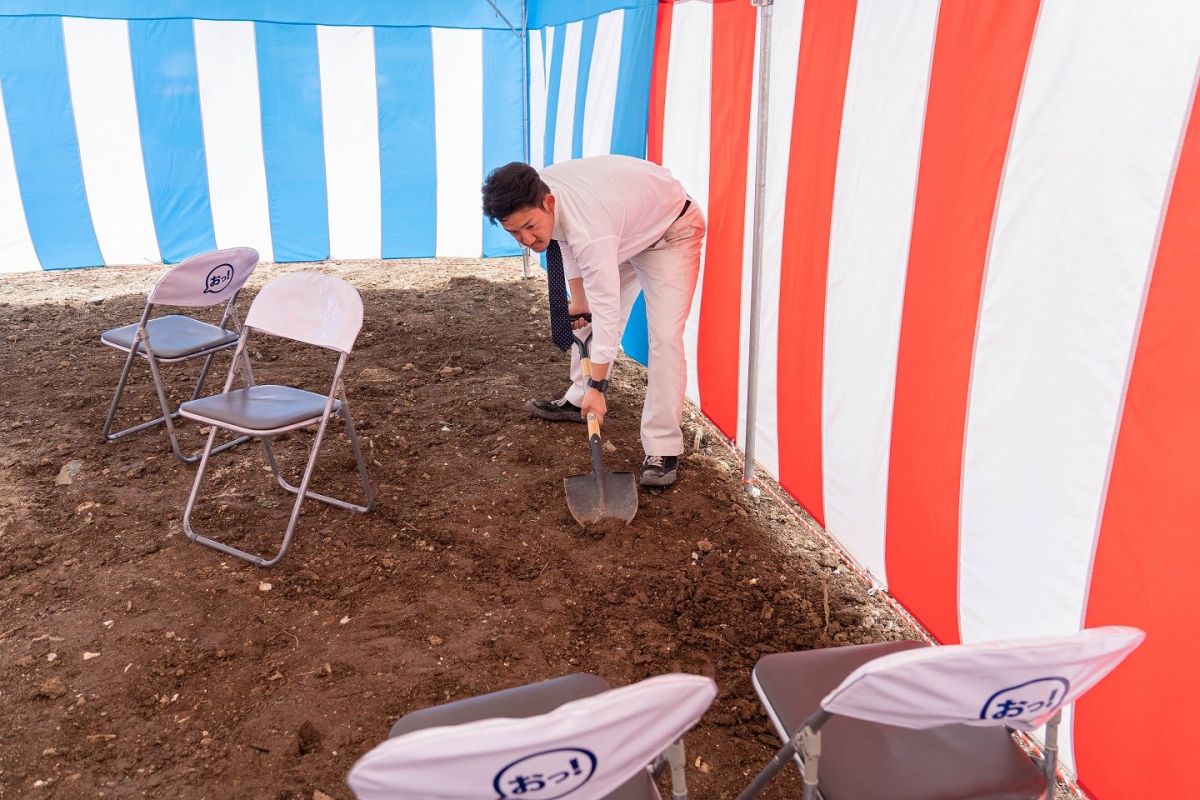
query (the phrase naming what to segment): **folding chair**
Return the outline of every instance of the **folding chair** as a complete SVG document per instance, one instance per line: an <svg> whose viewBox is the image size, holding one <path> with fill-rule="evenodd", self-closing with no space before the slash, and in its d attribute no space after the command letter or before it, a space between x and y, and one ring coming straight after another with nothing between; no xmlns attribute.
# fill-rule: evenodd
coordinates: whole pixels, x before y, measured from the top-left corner
<svg viewBox="0 0 1200 800"><path fill-rule="evenodd" d="M1057 759L1057 727L1063 709L1107 675L1145 638L1136 628L1113 626L1085 630L1066 636L935 647L913 642L895 642L769 655L759 660L752 674L756 690L784 745L738 800L753 798L789 760L796 758L804 777L803 800L928 800L932 798L1007 799L1053 797ZM1047 724L1045 757L1033 760L1013 740L1009 728L1030 732Z"/></svg>
<svg viewBox="0 0 1200 800"><path fill-rule="evenodd" d="M373 494L341 377L363 320L362 300L353 286L334 276L300 272L284 275L266 284L250 306L222 393L183 403L179 409L184 417L211 426L184 514L184 530L191 540L265 567L278 563L287 553L305 497L364 514L373 508ZM261 440L273 477L282 488L296 495L281 547L275 556L268 560L194 532L191 517L219 428ZM339 353L329 392L324 395L289 386L256 384L245 346L252 330L331 350ZM362 506L308 490L329 419L336 414L344 421L366 501ZM269 439L317 424L317 428L298 487L283 478ZM239 358L244 364L245 388L232 389Z"/></svg>
<svg viewBox="0 0 1200 800"><path fill-rule="evenodd" d="M236 310L236 299L243 285L258 263L259 255L254 249L242 247L208 252L188 258L163 274L150 293L139 322L101 333L101 342L127 354L102 431L105 440L111 442L131 434L164 423L174 456L186 463L195 463L199 454L185 455L180 446L174 424L180 412L170 410L159 366L201 357L205 359L191 397L195 400L199 395L216 353L234 347L240 331ZM112 428L135 357L142 357L148 362L162 416L115 433ZM151 313L156 304L197 308L213 306L223 302L225 307L219 323L214 325L184 315L174 314L151 319ZM226 449L246 440L242 437L219 446L218 450Z"/></svg>
<svg viewBox="0 0 1200 800"><path fill-rule="evenodd" d="M550 800L570 795L573 800L660 800L653 776L669 762L675 800L687 800L682 735L698 721L717 694L713 680L695 675L667 674L611 691L604 680L593 675L576 674L416 711L404 717L392 729L390 738L360 758L346 779L358 800L463 800L467 798L521 798L525 800Z"/></svg>

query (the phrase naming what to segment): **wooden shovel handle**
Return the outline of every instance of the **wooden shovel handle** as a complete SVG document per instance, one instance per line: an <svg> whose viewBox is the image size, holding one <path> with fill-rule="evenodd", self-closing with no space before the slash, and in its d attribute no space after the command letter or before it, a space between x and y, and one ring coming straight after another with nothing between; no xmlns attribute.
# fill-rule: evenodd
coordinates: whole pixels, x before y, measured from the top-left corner
<svg viewBox="0 0 1200 800"><path fill-rule="evenodd" d="M590 412L587 414L588 436L589 440L600 437L600 423L595 414ZM580 362L585 384L591 377L591 359L586 355L581 355ZM581 345L581 350L586 354L586 345Z"/></svg>

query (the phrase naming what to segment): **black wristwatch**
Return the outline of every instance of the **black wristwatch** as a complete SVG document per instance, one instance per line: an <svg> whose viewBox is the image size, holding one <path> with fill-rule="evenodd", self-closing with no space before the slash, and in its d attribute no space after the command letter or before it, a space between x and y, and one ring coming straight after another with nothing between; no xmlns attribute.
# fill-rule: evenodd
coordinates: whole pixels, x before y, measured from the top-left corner
<svg viewBox="0 0 1200 800"><path fill-rule="evenodd" d="M587 387L595 389L603 394L607 390L609 383L609 379L605 379L598 381L589 377L587 383Z"/></svg>

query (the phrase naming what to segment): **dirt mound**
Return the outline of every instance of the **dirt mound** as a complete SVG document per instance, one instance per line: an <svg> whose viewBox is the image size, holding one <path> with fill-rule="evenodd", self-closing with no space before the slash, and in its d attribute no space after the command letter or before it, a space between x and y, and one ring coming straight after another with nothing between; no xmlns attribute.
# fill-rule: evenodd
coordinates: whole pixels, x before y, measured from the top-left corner
<svg viewBox="0 0 1200 800"><path fill-rule="evenodd" d="M770 502L749 500L740 490L738 467L718 442L684 454L676 487L643 491L633 524L582 529L565 509L562 477L591 470L581 426L532 420L522 407L527 398L561 393L567 360L547 342L543 281L521 281L513 262L439 261L265 267L250 284L251 293L273 274L302 267L341 274L361 289L367 316L346 380L379 505L366 516L314 504L306 505L292 550L279 567L264 571L185 540L180 517L195 470L172 459L160 431L105 445L99 435L121 357L98 342L99 331L136 319L157 269L117 269L56 275L7 277L0 332L6 341L0 438L0 710L12 735L0 742L0 797L52 797L311 798L316 790L344 799L344 775L359 756L384 738L393 720L415 708L575 671L594 672L617 686L671 670L715 677L721 693L687 743L694 797L733 798L777 745L751 689L750 670L759 655L777 651L912 636L905 626L792 516ZM274 487L259 449L248 444L214 457L195 527L264 554L278 548L291 497ZM604 434L617 448L604 456L607 469L637 471L643 370L627 361L617 368ZM251 347L259 382L294 382L324 392L334 362L261 337ZM345 437L331 427L313 488L356 497L353 463ZM148 379L138 365L123 420L153 415ZM298 470L310 437L297 433L278 445L286 469ZM166 372L177 395L189 389L190 369ZM797 781L789 774L767 796L794 796ZM185 447L201 445L196 426L183 426ZM228 357L218 360L211 389L223 379Z"/></svg>

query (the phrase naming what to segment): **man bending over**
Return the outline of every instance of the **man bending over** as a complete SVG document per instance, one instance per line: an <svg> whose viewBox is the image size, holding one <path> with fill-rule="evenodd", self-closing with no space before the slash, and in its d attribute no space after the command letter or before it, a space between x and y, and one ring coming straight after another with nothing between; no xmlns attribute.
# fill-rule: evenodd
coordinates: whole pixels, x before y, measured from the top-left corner
<svg viewBox="0 0 1200 800"><path fill-rule="evenodd" d="M521 245L547 254L548 278L556 345L570 345L562 327L584 328L584 319L570 320L554 310L564 277L569 291L569 315L590 313L593 339L590 351L592 378L585 383L577 349L572 348L571 384L558 400L530 400L527 406L534 415L549 420L584 421L590 411L602 422L607 409L604 394L629 312L639 290L644 293L649 335L648 385L641 421L641 439L645 455L639 482L647 486L668 486L675 482L683 443L681 426L687 370L683 334L697 280L706 225L702 211L668 170L649 161L616 155L604 155L556 163L540 171L517 161L492 171L483 185L483 213L494 223L498 221Z"/></svg>

